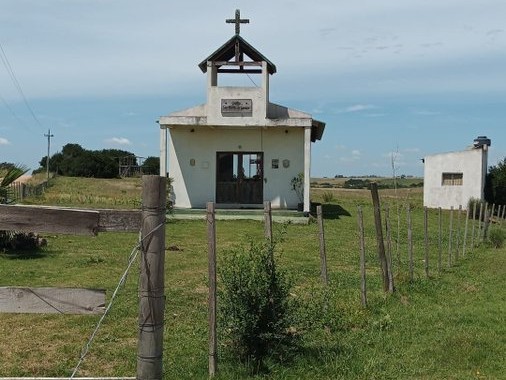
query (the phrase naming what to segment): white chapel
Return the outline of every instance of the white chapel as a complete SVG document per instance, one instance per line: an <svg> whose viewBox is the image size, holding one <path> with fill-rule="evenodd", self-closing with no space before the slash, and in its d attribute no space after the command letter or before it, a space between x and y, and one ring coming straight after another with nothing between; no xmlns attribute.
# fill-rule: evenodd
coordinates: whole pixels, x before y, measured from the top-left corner
<svg viewBox="0 0 506 380"><path fill-rule="evenodd" d="M235 23L235 35L198 65L202 72L207 74L207 103L160 117L160 173L169 175L173 180L172 200L175 208L205 208L206 202L214 201L220 208L249 208L262 207L264 201L270 201L273 208L296 209L302 203L304 212L309 212L310 203L311 145L322 137L326 123L313 119L310 114L269 102L269 77L276 73L276 66L243 38L240 34L240 24L250 22L241 18L238 9L234 18L226 22ZM261 77L260 86L220 86L221 76L229 74ZM291 183L292 179L303 172L303 196L300 200Z"/></svg>

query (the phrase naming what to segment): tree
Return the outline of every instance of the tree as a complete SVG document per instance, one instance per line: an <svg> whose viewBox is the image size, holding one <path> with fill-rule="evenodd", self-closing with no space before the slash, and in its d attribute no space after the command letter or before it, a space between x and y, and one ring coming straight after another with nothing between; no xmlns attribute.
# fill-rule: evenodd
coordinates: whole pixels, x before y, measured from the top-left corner
<svg viewBox="0 0 506 380"><path fill-rule="evenodd" d="M133 164L136 165L136 157L133 153L117 149L91 150L84 149L78 144L69 144L64 145L61 152L54 154L50 159L50 166L57 174L66 176L79 177L114 178L118 176L119 172L119 160L130 157ZM35 172L45 170L46 160L44 156L38 164L42 167Z"/></svg>
<svg viewBox="0 0 506 380"><path fill-rule="evenodd" d="M146 159L142 165L142 170L143 174L152 175L159 175L160 164L160 160L159 157L149 156L151 157L146 158Z"/></svg>
<svg viewBox="0 0 506 380"><path fill-rule="evenodd" d="M490 203L501 204L506 204L506 157L495 166L491 166L489 170L487 177L485 188L485 196L486 200Z"/></svg>

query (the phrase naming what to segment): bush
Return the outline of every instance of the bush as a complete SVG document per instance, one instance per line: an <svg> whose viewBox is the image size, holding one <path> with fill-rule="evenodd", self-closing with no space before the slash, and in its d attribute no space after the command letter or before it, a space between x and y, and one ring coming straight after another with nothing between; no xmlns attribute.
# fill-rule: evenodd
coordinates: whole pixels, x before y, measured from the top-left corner
<svg viewBox="0 0 506 380"><path fill-rule="evenodd" d="M489 233L489 240L493 247L496 248L501 248L503 245L506 238L506 233L503 229L499 228L492 228Z"/></svg>
<svg viewBox="0 0 506 380"><path fill-rule="evenodd" d="M219 268L219 276L221 283L219 297L220 303L219 312L224 334L228 337L231 343L232 351L242 362L251 364L250 369L255 373L265 370L265 359L281 360L285 358L293 344L295 336L291 330L291 324L294 319L294 303L289 294L291 284L285 272L279 269L276 260L275 245L268 242L260 244L251 241L247 247L240 247L226 254Z"/></svg>
<svg viewBox="0 0 506 380"><path fill-rule="evenodd" d="M344 182L343 186L344 188L355 189L361 189L366 188L370 185L371 181L367 179L366 180L360 179L353 179L353 178Z"/></svg>

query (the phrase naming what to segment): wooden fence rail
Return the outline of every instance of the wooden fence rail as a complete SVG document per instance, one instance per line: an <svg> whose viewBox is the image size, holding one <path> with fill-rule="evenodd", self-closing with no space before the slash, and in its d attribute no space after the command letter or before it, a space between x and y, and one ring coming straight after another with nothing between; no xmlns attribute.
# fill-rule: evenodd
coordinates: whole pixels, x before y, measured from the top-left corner
<svg viewBox="0 0 506 380"><path fill-rule="evenodd" d="M0 205L0 230L27 232L52 233L87 235L95 235L99 232L115 231L132 232L139 231L141 224L141 210L80 209L56 207L40 206L8 205Z"/></svg>

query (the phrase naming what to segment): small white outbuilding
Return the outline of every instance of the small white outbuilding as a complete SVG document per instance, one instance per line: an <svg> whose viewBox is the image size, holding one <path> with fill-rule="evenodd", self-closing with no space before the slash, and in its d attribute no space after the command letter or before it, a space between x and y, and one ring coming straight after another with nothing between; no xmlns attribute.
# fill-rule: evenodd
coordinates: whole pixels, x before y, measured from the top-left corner
<svg viewBox="0 0 506 380"><path fill-rule="evenodd" d="M309 211L310 204L309 195L310 183L311 143L321 139L326 124L316 120L309 114L269 102L269 76L276 72L276 66L239 35L239 24L244 22L236 11L236 34L213 53L199 64L199 68L207 75L207 103L160 117L159 122L161 136L160 173L167 173L173 180L173 203L176 208L203 208L208 201L215 201L218 207L237 208L261 207L264 201L270 201L273 208L296 209L302 202L305 213ZM231 74L261 78L261 84L248 86L220 86L220 79ZM303 199L299 199L291 184L292 179L303 172Z"/></svg>
<svg viewBox="0 0 506 380"><path fill-rule="evenodd" d="M490 139L483 136L479 136L470 148L462 151L443 153L426 156L424 159L424 206L431 208L436 208L440 207L443 209L457 208L460 206L466 210L469 200L472 198L483 200L488 161L488 149L491 143Z"/></svg>

